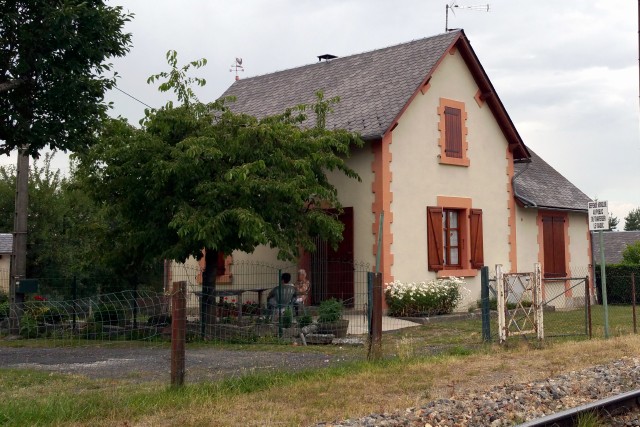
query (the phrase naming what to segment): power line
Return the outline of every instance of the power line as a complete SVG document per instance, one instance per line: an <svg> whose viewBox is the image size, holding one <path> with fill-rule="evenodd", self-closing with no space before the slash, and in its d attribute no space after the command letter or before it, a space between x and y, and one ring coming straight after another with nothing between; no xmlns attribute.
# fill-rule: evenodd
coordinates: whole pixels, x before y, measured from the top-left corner
<svg viewBox="0 0 640 427"><path fill-rule="evenodd" d="M113 87L117 90L126 95L145 106L149 108L154 108L149 105L130 94L121 89L115 85Z"/></svg>

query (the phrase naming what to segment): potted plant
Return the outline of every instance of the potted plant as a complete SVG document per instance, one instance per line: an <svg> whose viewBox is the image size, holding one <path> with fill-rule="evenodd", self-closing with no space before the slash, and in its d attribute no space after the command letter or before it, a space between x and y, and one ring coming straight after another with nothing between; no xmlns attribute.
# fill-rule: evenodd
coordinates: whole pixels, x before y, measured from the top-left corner
<svg viewBox="0 0 640 427"><path fill-rule="evenodd" d="M322 334L332 334L337 338L342 338L346 336L349 322L348 319L343 319L342 316L344 308L342 301L331 298L320 303L318 310L318 328L317 333Z"/></svg>

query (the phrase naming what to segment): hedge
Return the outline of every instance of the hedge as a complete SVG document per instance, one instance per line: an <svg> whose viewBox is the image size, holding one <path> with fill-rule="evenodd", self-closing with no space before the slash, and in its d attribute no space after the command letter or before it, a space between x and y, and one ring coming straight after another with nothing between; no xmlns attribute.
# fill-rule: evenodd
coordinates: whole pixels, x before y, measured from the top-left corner
<svg viewBox="0 0 640 427"><path fill-rule="evenodd" d="M630 305L632 302L631 294L632 286L632 274L635 274L636 296L636 303L640 305L640 265L627 265L617 264L615 265L606 265L607 293L608 304ZM602 302L601 269L596 265L596 283L598 300L601 304Z"/></svg>

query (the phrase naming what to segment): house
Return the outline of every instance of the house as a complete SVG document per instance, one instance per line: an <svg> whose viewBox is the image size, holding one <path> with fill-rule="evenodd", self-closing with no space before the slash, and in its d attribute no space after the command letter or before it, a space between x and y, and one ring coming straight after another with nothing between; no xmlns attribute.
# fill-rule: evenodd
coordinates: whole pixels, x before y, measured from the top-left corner
<svg viewBox="0 0 640 427"><path fill-rule="evenodd" d="M603 232L603 245L606 264L620 264L622 261L622 255L627 246L640 242L640 231L610 231L606 232ZM594 237L594 250L595 264L600 264L600 242L599 238L596 234Z"/></svg>
<svg viewBox="0 0 640 427"><path fill-rule="evenodd" d="M11 233L0 233L0 292L9 292L10 265L10 261L12 252L13 237Z"/></svg>
<svg viewBox="0 0 640 427"><path fill-rule="evenodd" d="M534 263L540 262L546 278L569 277L573 271L589 271L591 252L587 218L587 203L590 199L525 145L463 31L459 30L381 49L236 81L223 95L236 97L231 109L259 117L279 113L301 103L314 103L315 91L322 90L326 97L339 96L341 100L327 118L327 128L344 128L359 133L367 144L353 151L348 164L360 174L361 183L337 174L330 176L345 210L339 218L345 225L344 240L335 252L318 241L318 252L301 257L300 265L310 270L315 301L332 296L350 300L357 306L366 304L366 281L353 277L358 262L374 265L378 260L385 284L394 280L419 281L452 276L464 277L471 292L465 303L472 305L480 296L480 267L502 264L505 272L532 271ZM275 251L264 247L251 254L233 253L233 264L250 260L276 263ZM351 266L340 273L332 270L331 265L344 261ZM383 225L378 225L384 211Z"/></svg>

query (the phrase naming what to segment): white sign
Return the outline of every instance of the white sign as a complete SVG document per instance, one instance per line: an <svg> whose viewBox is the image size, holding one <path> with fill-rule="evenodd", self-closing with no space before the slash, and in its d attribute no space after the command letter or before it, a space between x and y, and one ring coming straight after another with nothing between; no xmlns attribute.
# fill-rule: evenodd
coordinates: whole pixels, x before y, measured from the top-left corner
<svg viewBox="0 0 640 427"><path fill-rule="evenodd" d="M609 229L609 224L608 201L595 201L588 203L589 227L589 231L601 231Z"/></svg>

